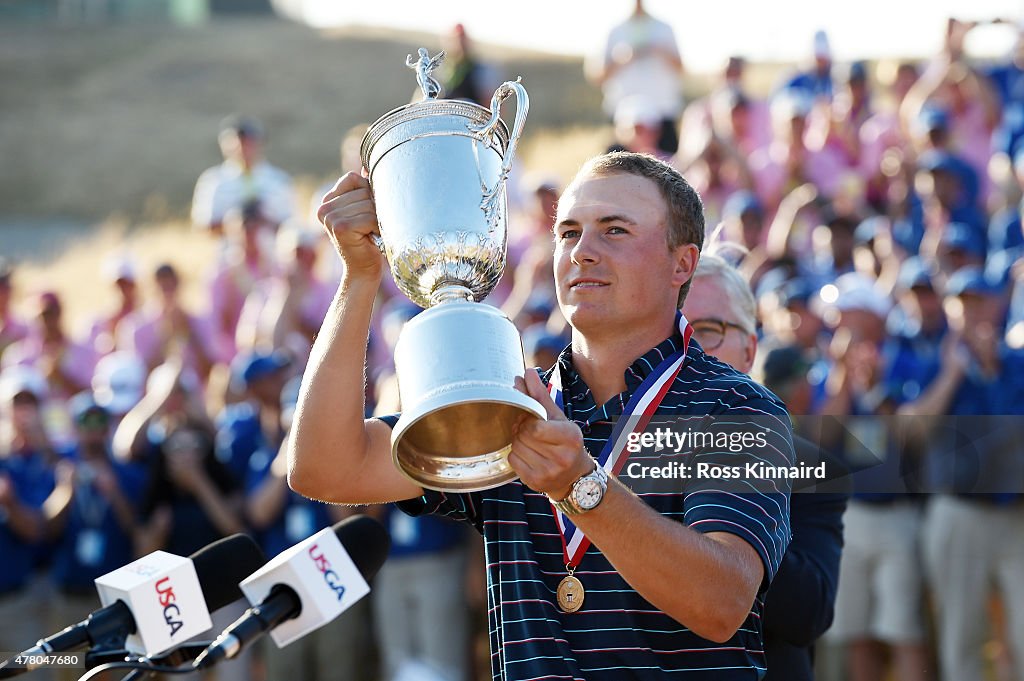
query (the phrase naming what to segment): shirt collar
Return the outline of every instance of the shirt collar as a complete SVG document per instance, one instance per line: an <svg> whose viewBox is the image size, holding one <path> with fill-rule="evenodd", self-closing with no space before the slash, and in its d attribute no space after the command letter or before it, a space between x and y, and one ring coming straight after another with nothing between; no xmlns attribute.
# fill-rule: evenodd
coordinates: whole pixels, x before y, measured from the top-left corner
<svg viewBox="0 0 1024 681"><path fill-rule="evenodd" d="M619 399L612 398L609 403L608 414L620 412L625 400L637 390L643 382L663 360L686 345L682 332L688 323L683 315L677 311L672 335L667 338L635 360L625 371L624 376L626 387L625 392L620 394ZM577 408L592 404L593 398L588 386L584 392L580 390L586 385L575 369L572 359L572 349L571 345L560 353L557 364L552 369L562 371L564 397L566 405L570 410L575 405ZM697 341L691 337L690 347L697 347ZM583 405L576 399L583 394ZM599 412L602 405L597 405Z"/></svg>

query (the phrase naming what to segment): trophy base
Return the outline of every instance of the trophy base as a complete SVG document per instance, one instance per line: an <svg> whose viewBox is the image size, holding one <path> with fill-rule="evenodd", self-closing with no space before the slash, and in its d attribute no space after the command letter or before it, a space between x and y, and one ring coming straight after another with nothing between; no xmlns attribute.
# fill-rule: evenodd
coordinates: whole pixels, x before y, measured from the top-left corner
<svg viewBox="0 0 1024 681"><path fill-rule="evenodd" d="M524 414L544 419L545 411L539 403L514 389L496 390L493 396L482 395L480 387L475 386L452 392L447 392L419 403L412 412L403 412L392 434L392 453L395 464L406 476L423 487L440 491L469 492L493 488L514 480L517 476L507 461L515 425Z"/></svg>

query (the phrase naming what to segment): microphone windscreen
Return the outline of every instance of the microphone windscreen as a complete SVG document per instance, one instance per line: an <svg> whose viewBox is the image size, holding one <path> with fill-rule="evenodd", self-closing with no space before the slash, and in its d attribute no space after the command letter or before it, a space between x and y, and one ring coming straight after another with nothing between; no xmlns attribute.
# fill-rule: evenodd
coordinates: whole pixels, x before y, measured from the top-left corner
<svg viewBox="0 0 1024 681"><path fill-rule="evenodd" d="M217 541L206 546L191 555L208 610L213 612L245 596L239 588L239 583L266 563L266 558L263 552L251 537L243 534L236 534Z"/></svg>
<svg viewBox="0 0 1024 681"><path fill-rule="evenodd" d="M365 515L356 515L336 524L332 527L346 551L365 580L371 581L387 558L390 547L390 536L381 523Z"/></svg>

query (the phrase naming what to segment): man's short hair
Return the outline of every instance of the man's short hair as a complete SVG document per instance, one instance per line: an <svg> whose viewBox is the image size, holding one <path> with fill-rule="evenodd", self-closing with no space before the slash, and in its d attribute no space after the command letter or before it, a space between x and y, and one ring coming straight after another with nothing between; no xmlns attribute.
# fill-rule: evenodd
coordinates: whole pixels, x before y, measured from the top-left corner
<svg viewBox="0 0 1024 681"><path fill-rule="evenodd" d="M749 333L756 333L757 325L757 315L755 298L747 281L735 267L721 256L714 252L706 252L701 254L693 278L704 277L713 277L725 290L729 305L736 317L736 323L740 324Z"/></svg>
<svg viewBox="0 0 1024 681"><path fill-rule="evenodd" d="M667 233L667 244L670 251L686 244L695 244L700 250L703 246L705 233L703 205L699 194L683 177L680 173L668 164L648 154L621 151L607 153L590 159L581 168L577 177L589 174L600 176L619 174L635 175L654 181L666 203ZM688 280L680 289L677 306L681 308L690 287Z"/></svg>

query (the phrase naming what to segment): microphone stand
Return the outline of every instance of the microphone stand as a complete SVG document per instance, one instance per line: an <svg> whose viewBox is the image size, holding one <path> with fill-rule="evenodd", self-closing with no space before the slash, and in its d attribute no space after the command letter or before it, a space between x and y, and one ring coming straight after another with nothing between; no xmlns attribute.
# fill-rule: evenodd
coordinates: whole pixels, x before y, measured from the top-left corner
<svg viewBox="0 0 1024 681"><path fill-rule="evenodd" d="M150 658L139 656L125 649L90 649L85 656L85 666L90 669L103 664L128 661L147 664L176 667L193 660L210 645L210 641L184 643L172 649L160 657ZM153 676L156 672L140 669L135 669L125 676L121 681L135 681Z"/></svg>

